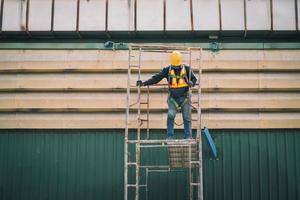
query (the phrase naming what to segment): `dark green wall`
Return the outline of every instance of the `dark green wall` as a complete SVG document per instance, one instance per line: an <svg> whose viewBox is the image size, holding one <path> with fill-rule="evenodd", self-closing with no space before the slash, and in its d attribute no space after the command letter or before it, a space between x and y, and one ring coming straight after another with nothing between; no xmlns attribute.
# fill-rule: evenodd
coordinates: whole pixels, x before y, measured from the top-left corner
<svg viewBox="0 0 300 200"><path fill-rule="evenodd" d="M123 199L123 130L0 130L0 200L7 200L60 200L68 200ZM260 200L270 199L275 200L300 200L300 130L211 130L220 152L219 160L211 160L206 144L204 144L204 192L205 200L239 200L245 200L249 199ZM149 178L149 199L186 199L187 180L185 171L172 172L171 175L154 173ZM165 156L156 154L147 153L147 157L165 162ZM163 137L162 131L153 131L157 137ZM148 161L144 156L143 161Z"/></svg>

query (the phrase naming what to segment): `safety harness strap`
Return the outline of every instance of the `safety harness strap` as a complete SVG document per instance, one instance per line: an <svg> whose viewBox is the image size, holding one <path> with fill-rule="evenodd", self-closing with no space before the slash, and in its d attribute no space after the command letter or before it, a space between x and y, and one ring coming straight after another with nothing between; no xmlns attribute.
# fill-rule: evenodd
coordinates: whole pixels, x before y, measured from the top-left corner
<svg viewBox="0 0 300 200"><path fill-rule="evenodd" d="M176 108L177 111L180 111L182 106L184 106L188 101L189 100L187 96L185 99L181 104L181 105L178 104L175 100L175 99L170 96L169 97L170 102L174 104Z"/></svg>
<svg viewBox="0 0 300 200"><path fill-rule="evenodd" d="M188 78L186 71L186 68L184 64L181 65L181 71L180 69L179 75L177 75L173 72L176 72L172 69L172 65L169 66L168 75L168 82L169 90L172 86L170 85L172 85L171 80L175 78L177 83L178 79L183 79L187 85L188 81L189 83ZM183 69L185 72L182 76L181 72Z"/></svg>

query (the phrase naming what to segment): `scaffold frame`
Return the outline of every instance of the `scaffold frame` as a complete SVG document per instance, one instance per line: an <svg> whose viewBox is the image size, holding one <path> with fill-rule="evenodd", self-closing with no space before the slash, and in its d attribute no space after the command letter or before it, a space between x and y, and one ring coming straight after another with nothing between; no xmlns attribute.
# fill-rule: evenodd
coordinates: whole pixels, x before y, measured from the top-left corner
<svg viewBox="0 0 300 200"><path fill-rule="evenodd" d="M135 200L140 200L140 188L145 186L146 194L146 200L148 196L148 175L152 172L169 172L175 170L169 165L141 165L140 161L142 148L168 148L168 150L174 148L180 148L189 151L182 155L188 158L189 190L188 200L193 200L196 196L198 200L203 200L202 148L201 109L201 77L202 73L201 64L202 48L181 46L155 45L133 44L129 44L127 84L126 101L126 109L124 145L124 200L128 200L128 188L134 188L135 192ZM192 108L197 111L197 119L191 121L197 123L196 134L196 138L187 140L179 139L174 140L160 139L149 139L150 131L149 118L150 114L149 109L149 98L150 94L149 90L149 86L147 86L147 97L145 102L141 102L141 95L142 91L140 86L131 85L131 73L134 68L137 72L139 81L141 77L142 54L143 52L164 53L170 53L175 50L177 50L184 54L188 54L188 63L191 68L192 66L192 52L196 50L198 70L198 82L193 91L197 92L197 101L193 102L191 95L190 99ZM131 110L134 106L138 106L136 110L138 123L136 123L137 127L130 127L130 117ZM135 167L135 183L128 183L128 172L130 167ZM128 147L129 143L135 145L135 160L131 161ZM146 184L140 184L140 169L145 169L146 175ZM141 118L141 105L144 104L147 106L146 119ZM146 122L146 135L146 139L141 139L141 132L142 126ZM133 103L131 103L131 95L133 88L137 94L137 100ZM129 139L129 129L137 130L136 131L135 139ZM197 160L193 160L193 156L191 155L197 152ZM197 187L197 195L194 197L194 187ZM138 52L136 61L132 59L135 57L134 52ZM196 146L196 151L193 153L194 149L192 145ZM196 103L196 107L192 106ZM192 94L192 89L189 90Z"/></svg>

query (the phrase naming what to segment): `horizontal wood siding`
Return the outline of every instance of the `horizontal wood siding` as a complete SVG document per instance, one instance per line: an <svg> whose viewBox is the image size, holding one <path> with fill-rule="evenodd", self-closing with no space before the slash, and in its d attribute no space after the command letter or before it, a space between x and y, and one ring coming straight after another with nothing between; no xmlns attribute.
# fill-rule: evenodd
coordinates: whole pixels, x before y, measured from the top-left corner
<svg viewBox="0 0 300 200"><path fill-rule="evenodd" d="M125 112L128 51L122 50L117 51L91 50L0 50L0 128L124 128ZM201 83L202 91L202 107L203 113L201 125L216 128L300 128L300 50L223 50L217 53L207 51L203 52L202 68L203 72ZM150 128L165 128L167 107L166 103L167 95L167 87L165 79L159 84L150 88ZM157 53L142 53L142 80L148 79L154 73L160 72L161 67L168 64L168 55ZM134 86L137 76L137 71L133 70L131 86ZM131 116L131 128L137 124L134 112ZM146 106L142 106L142 115L146 115ZM136 101L136 94L132 94L132 102ZM192 65L196 67L197 61L193 59ZM142 94L142 101L146 101L146 95ZM196 90L192 100L196 101ZM181 115L176 121L181 122ZM199 71L195 68L196 76ZM146 92L145 87L142 91Z"/></svg>

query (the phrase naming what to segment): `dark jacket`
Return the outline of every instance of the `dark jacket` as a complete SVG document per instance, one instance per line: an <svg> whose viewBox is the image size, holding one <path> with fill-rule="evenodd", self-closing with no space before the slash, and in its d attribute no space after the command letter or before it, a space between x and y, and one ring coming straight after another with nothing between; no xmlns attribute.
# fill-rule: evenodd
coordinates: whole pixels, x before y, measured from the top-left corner
<svg viewBox="0 0 300 200"><path fill-rule="evenodd" d="M168 77L169 75L169 70L170 66L166 66L168 67L165 67L158 73L154 75L149 79L144 82L145 87L146 86L155 84L159 82L164 78L165 78L169 81L170 81ZM185 88L180 88L172 89L174 88L169 88L169 90L171 97L176 98L184 96L188 94L189 88L187 87L183 87ZM185 65L187 77L187 79L192 81L193 85L195 85L197 81L197 80L192 70L191 71L191 78L189 78L190 74L190 70L191 68L189 66ZM175 75L179 75L179 74L181 70L181 66L172 67L173 70L174 68L175 74Z"/></svg>

